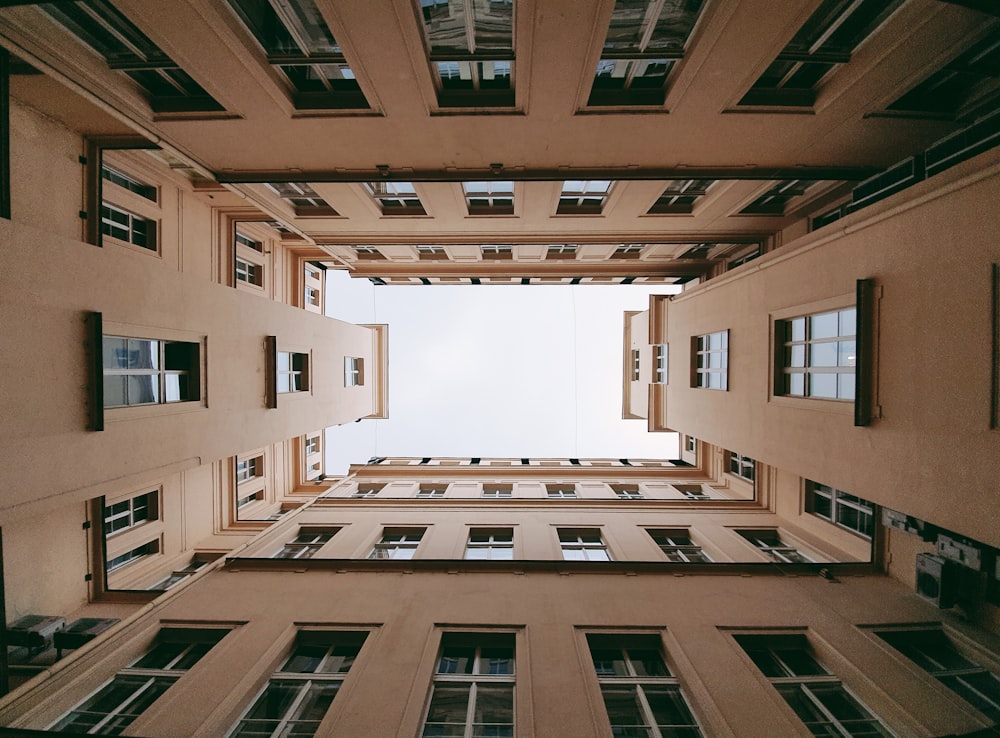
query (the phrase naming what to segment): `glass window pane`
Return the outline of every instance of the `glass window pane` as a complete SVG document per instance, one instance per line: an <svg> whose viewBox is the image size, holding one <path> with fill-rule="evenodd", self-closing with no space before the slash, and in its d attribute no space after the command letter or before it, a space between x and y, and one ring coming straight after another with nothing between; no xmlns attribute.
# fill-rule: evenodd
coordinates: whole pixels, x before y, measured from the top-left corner
<svg viewBox="0 0 1000 738"><path fill-rule="evenodd" d="M257 700L245 717L246 720L280 720L285 714L299 693L300 685L292 682L271 681Z"/></svg>
<svg viewBox="0 0 1000 738"><path fill-rule="evenodd" d="M855 375L851 373L838 374L838 398L846 400L855 400Z"/></svg>
<svg viewBox="0 0 1000 738"><path fill-rule="evenodd" d="M631 686L617 687L602 685L602 694L607 712L615 736L628 735L648 736L648 732L640 730L633 733L621 732L622 729L630 729L636 730L648 727L638 700L635 687Z"/></svg>
<svg viewBox="0 0 1000 738"><path fill-rule="evenodd" d="M801 396L804 395L805 389L805 375L800 373L795 373L787 375L788 387L788 394Z"/></svg>
<svg viewBox="0 0 1000 738"><path fill-rule="evenodd" d="M832 313L825 313L809 316L810 324L810 334L811 339L829 338L838 336L838 313L834 312Z"/></svg>
<svg viewBox="0 0 1000 738"><path fill-rule="evenodd" d="M856 341L842 341L837 343L838 349L838 362L839 366L848 366L852 367L856 365Z"/></svg>
<svg viewBox="0 0 1000 738"><path fill-rule="evenodd" d="M127 340L123 338L109 337L104 337L102 343L103 363L103 367L107 369L126 369L128 365Z"/></svg>
<svg viewBox="0 0 1000 738"><path fill-rule="evenodd" d="M695 725L695 721L678 688L674 687L660 687L644 686L644 692L658 726Z"/></svg>
<svg viewBox="0 0 1000 738"><path fill-rule="evenodd" d="M471 647L448 646L443 649L441 658L438 667L438 673L461 674L472 674L475 654L475 649Z"/></svg>
<svg viewBox="0 0 1000 738"><path fill-rule="evenodd" d="M819 367L831 367L837 365L838 355L838 344L835 342L827 342L825 343L813 343L809 345L809 362L810 366Z"/></svg>
<svg viewBox="0 0 1000 738"><path fill-rule="evenodd" d="M813 397L836 399L837 395L837 374L811 374L809 395Z"/></svg>
<svg viewBox="0 0 1000 738"><path fill-rule="evenodd" d="M126 385L127 381L127 377L123 375L105 375L103 378L104 407L114 407L126 405L127 400Z"/></svg>
<svg viewBox="0 0 1000 738"><path fill-rule="evenodd" d="M159 400L159 377L156 373L151 375L129 375L127 378L127 401L129 405L157 403Z"/></svg>
<svg viewBox="0 0 1000 738"><path fill-rule="evenodd" d="M470 685L451 684L447 685L436 684L433 689L432 699L427 718L427 724L439 723L464 725L466 720L470 689ZM434 732L429 735L436 735Z"/></svg>
<svg viewBox="0 0 1000 738"><path fill-rule="evenodd" d="M806 319L803 317L793 319L790 323L790 340L795 341L805 341L805 323Z"/></svg>
<svg viewBox="0 0 1000 738"><path fill-rule="evenodd" d="M850 336L856 334L856 308L850 308L840 311L839 316L839 334L842 336Z"/></svg>
<svg viewBox="0 0 1000 738"><path fill-rule="evenodd" d="M128 369L155 369L159 368L159 346L157 341L153 341L130 339L128 341Z"/></svg>
<svg viewBox="0 0 1000 738"><path fill-rule="evenodd" d="M504 724L513 724L513 712L514 690L513 685L487 685L481 683L477 684L477 695L473 718L475 723L480 725L493 723Z"/></svg>

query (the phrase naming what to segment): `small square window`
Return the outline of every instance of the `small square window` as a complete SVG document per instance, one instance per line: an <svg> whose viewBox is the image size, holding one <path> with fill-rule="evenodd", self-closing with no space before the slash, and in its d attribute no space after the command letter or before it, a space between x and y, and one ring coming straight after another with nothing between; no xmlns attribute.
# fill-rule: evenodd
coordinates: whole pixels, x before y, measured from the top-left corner
<svg viewBox="0 0 1000 738"><path fill-rule="evenodd" d="M569 528L559 528L558 536L564 560L610 561L611 557L601 535L600 529L590 528L573 529Z"/></svg>
<svg viewBox="0 0 1000 738"><path fill-rule="evenodd" d="M564 181L557 209L557 214L601 214L610 193L612 182L608 180L590 180L588 181Z"/></svg>
<svg viewBox="0 0 1000 738"><path fill-rule="evenodd" d="M359 386L364 384L364 362L363 358L355 357L345 357L344 361L345 387Z"/></svg>
<svg viewBox="0 0 1000 738"><path fill-rule="evenodd" d="M283 393L304 392L309 390L309 354L283 351L277 351L276 383L277 393Z"/></svg>

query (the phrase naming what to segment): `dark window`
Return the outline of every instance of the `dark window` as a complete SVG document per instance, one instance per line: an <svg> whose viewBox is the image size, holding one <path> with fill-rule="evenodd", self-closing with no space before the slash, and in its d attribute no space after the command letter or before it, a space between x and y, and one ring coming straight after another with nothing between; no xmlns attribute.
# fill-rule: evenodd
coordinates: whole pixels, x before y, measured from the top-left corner
<svg viewBox="0 0 1000 738"><path fill-rule="evenodd" d="M200 347L198 343L103 336L103 378L104 408L190 401L200 399L199 364Z"/></svg>

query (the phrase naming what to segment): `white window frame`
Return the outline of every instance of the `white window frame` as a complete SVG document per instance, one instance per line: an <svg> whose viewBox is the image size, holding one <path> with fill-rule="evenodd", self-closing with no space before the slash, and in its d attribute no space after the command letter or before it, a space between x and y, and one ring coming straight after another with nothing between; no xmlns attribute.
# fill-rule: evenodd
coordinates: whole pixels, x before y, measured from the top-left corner
<svg viewBox="0 0 1000 738"><path fill-rule="evenodd" d="M612 561L613 559L601 532L600 528L557 528L557 535L563 559L569 561ZM580 551L580 556L568 557L566 552Z"/></svg>
<svg viewBox="0 0 1000 738"><path fill-rule="evenodd" d="M426 531L423 527L393 527L384 529L380 538L374 545L367 558L372 559L383 559L406 560L413 559Z"/></svg>
<svg viewBox="0 0 1000 738"><path fill-rule="evenodd" d="M514 560L514 529L510 527L472 527L469 532L463 558L469 560ZM470 556L472 551L485 552L485 556ZM484 538L486 540L473 541L473 537Z"/></svg>
<svg viewBox="0 0 1000 738"><path fill-rule="evenodd" d="M692 388L709 389L721 391L728 391L728 363L729 329L708 334L704 334L692 337Z"/></svg>

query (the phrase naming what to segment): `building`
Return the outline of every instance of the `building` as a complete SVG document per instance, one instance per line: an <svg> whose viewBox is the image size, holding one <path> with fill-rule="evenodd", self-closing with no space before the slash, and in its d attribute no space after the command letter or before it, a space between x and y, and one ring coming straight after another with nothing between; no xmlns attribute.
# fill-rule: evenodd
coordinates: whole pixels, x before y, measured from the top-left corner
<svg viewBox="0 0 1000 738"><path fill-rule="evenodd" d="M0 516L5 617L0 734L60 731L139 735L524 736L987 735L1000 720L997 445L1000 409L1000 255L992 209L1000 193L996 100L1000 17L988 3L927 0L669 2L323 0L144 3L83 0L0 7L0 296L3 344ZM388 327L350 325L322 316L326 270L343 269L381 285L649 282L684 286L624 319L622 414L683 436L681 459L373 459L338 478L323 473L323 428L388 414Z"/></svg>

